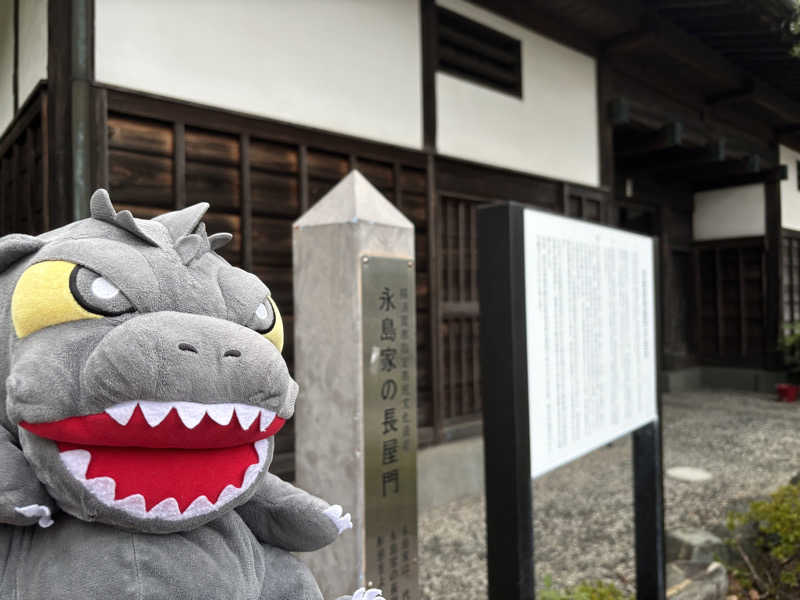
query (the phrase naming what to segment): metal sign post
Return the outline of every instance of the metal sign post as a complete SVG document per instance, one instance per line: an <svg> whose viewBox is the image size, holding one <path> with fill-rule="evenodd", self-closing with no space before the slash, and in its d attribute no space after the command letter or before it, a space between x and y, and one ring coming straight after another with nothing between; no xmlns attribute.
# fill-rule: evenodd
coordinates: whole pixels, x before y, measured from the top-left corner
<svg viewBox="0 0 800 600"><path fill-rule="evenodd" d="M665 588L660 413L658 299L657 240L510 204L479 209L478 224L481 373L483 383L489 585L490 598L534 599L534 579L532 479L632 431L638 598L664 600Z"/></svg>

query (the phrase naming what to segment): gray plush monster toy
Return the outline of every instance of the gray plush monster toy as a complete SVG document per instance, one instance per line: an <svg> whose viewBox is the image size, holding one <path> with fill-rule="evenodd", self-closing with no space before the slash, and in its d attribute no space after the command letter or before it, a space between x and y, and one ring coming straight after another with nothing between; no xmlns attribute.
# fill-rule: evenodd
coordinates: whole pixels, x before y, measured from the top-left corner
<svg viewBox="0 0 800 600"><path fill-rule="evenodd" d="M134 219L128 211L116 212L103 189L91 197L91 217L36 237L14 234L0 238L0 297L5 298L0 315L0 381L6 384L0 411L0 599L213 599L318 600L321 596L313 576L289 551L312 551L331 543L350 523L350 516L268 473L274 447L273 436L293 413L298 389L282 359L283 325L269 291L258 278L230 265L214 251L232 239L229 234L207 235L201 220L208 206L202 203L149 220ZM380 591L360 589L353 599L377 598Z"/></svg>

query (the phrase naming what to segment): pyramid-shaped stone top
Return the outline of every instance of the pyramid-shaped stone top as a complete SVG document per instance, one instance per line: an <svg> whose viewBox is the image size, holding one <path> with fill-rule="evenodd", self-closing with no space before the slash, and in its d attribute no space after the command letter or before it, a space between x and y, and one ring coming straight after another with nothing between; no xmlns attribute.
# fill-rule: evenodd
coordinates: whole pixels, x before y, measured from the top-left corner
<svg viewBox="0 0 800 600"><path fill-rule="evenodd" d="M297 228L323 225L364 222L409 229L413 228L413 224L357 170L353 170L345 177L293 224Z"/></svg>

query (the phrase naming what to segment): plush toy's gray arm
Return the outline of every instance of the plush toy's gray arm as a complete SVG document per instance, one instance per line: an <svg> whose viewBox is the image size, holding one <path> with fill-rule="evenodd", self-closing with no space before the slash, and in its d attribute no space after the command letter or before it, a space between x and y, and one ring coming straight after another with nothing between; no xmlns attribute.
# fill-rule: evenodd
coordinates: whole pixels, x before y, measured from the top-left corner
<svg viewBox="0 0 800 600"><path fill-rule="evenodd" d="M266 473L261 485L250 500L236 509L239 514L260 542L279 547L289 551L313 551L332 543L343 529L348 528L350 524L349 514L341 517L341 507L331 506L326 502L284 481L270 473Z"/></svg>
<svg viewBox="0 0 800 600"><path fill-rule="evenodd" d="M31 525L37 523L46 527L53 523L50 517L55 508L55 504L35 475L27 460L8 431L0 425L0 523L16 525Z"/></svg>

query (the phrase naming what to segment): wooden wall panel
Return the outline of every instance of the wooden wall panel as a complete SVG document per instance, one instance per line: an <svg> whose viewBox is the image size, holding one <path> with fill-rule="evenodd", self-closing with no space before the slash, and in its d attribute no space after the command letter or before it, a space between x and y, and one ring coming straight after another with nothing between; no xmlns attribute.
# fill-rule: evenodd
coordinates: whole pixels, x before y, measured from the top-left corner
<svg viewBox="0 0 800 600"><path fill-rule="evenodd" d="M765 317L767 313L766 280L766 251L764 237L695 242L692 249L695 274L696 302L696 343L700 363L765 368L766 352Z"/></svg>
<svg viewBox="0 0 800 600"><path fill-rule="evenodd" d="M50 228L52 217L47 194L48 179L47 162L47 97L45 89L40 87L17 115L0 141L0 235L17 232L35 235L43 232Z"/></svg>

